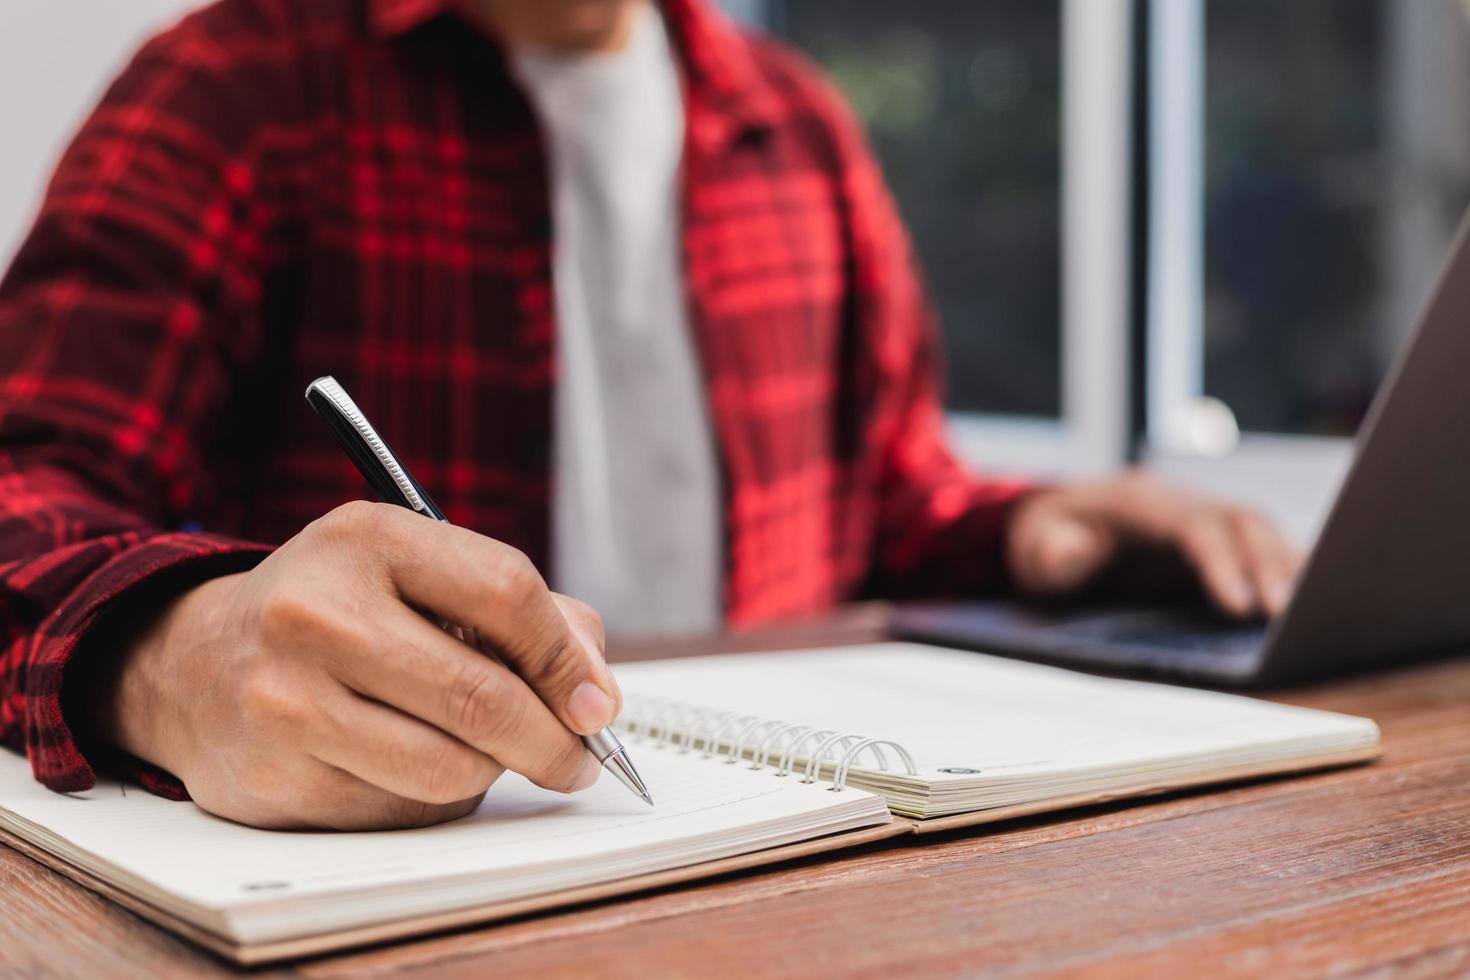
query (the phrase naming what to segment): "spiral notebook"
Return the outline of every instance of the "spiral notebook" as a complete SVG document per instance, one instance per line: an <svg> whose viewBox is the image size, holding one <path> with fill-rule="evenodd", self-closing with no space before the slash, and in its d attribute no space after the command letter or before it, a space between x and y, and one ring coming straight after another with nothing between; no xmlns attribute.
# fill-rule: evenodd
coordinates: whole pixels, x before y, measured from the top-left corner
<svg viewBox="0 0 1470 980"><path fill-rule="evenodd" d="M122 904L239 962L252 963L346 947L613 895L908 833L1216 781L1365 760L1378 752L1377 726L1364 719L1211 693L1086 676L1052 668L908 644L879 644L862 647L623 664L616 669L629 702L619 726L659 804L651 810L610 779L571 797L544 791L507 774L474 815L441 827L386 833L286 833L249 829L115 783L65 797L39 788L20 757L0 754L0 831L8 843Z"/></svg>

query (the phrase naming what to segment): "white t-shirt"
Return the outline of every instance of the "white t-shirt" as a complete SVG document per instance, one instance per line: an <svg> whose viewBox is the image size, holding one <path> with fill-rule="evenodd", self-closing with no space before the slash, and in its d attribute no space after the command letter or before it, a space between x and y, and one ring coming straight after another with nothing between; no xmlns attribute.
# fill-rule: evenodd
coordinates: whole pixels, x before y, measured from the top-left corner
<svg viewBox="0 0 1470 980"><path fill-rule="evenodd" d="M720 623L722 612L722 517L719 469L684 293L680 212L684 116L678 67L660 14L652 3L641 5L625 48L615 53L577 54L520 49L511 58L546 133L551 169L554 283L559 369L555 392L552 523L553 587L588 602L602 613L609 630L627 635L706 630Z"/></svg>

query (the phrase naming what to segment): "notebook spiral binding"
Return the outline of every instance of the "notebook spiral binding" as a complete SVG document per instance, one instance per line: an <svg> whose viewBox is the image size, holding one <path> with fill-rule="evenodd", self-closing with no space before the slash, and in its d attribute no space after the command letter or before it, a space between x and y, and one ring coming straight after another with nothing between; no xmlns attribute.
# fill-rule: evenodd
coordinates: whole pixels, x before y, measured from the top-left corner
<svg viewBox="0 0 1470 980"><path fill-rule="evenodd" d="M704 707L663 698L629 696L620 723L627 733L664 743L682 752L699 751L707 758L720 758L729 766L749 759L752 771L775 765L775 777L789 777L801 764L801 783L813 783L830 771L832 793L844 790L851 771L890 772L889 759L883 748L891 749L911 777L919 774L910 753L895 741ZM876 768L856 765L865 754L876 764Z"/></svg>

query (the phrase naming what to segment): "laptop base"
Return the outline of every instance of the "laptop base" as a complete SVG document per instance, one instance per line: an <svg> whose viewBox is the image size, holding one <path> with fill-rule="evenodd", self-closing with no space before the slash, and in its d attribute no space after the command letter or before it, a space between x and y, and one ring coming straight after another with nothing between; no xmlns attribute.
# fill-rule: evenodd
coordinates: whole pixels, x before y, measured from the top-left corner
<svg viewBox="0 0 1470 980"><path fill-rule="evenodd" d="M1170 607L1127 605L1052 606L1009 600L904 605L897 608L889 620L889 631L898 638L925 641L1020 658L1111 671L1142 672L1235 686L1251 683L1256 677L1266 642L1266 622L1232 620L1201 606Z"/></svg>

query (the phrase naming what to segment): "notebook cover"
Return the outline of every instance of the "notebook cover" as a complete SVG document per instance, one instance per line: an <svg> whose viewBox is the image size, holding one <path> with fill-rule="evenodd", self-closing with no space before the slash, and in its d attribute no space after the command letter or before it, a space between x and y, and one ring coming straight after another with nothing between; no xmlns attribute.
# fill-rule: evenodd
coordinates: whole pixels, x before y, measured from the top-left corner
<svg viewBox="0 0 1470 980"><path fill-rule="evenodd" d="M144 918L234 962L246 966L337 951L471 925L483 924L519 915L609 898L835 851L912 833L913 821L896 818L889 823L726 858L608 882L497 903L288 940L243 945L194 925L0 828L0 842Z"/></svg>

